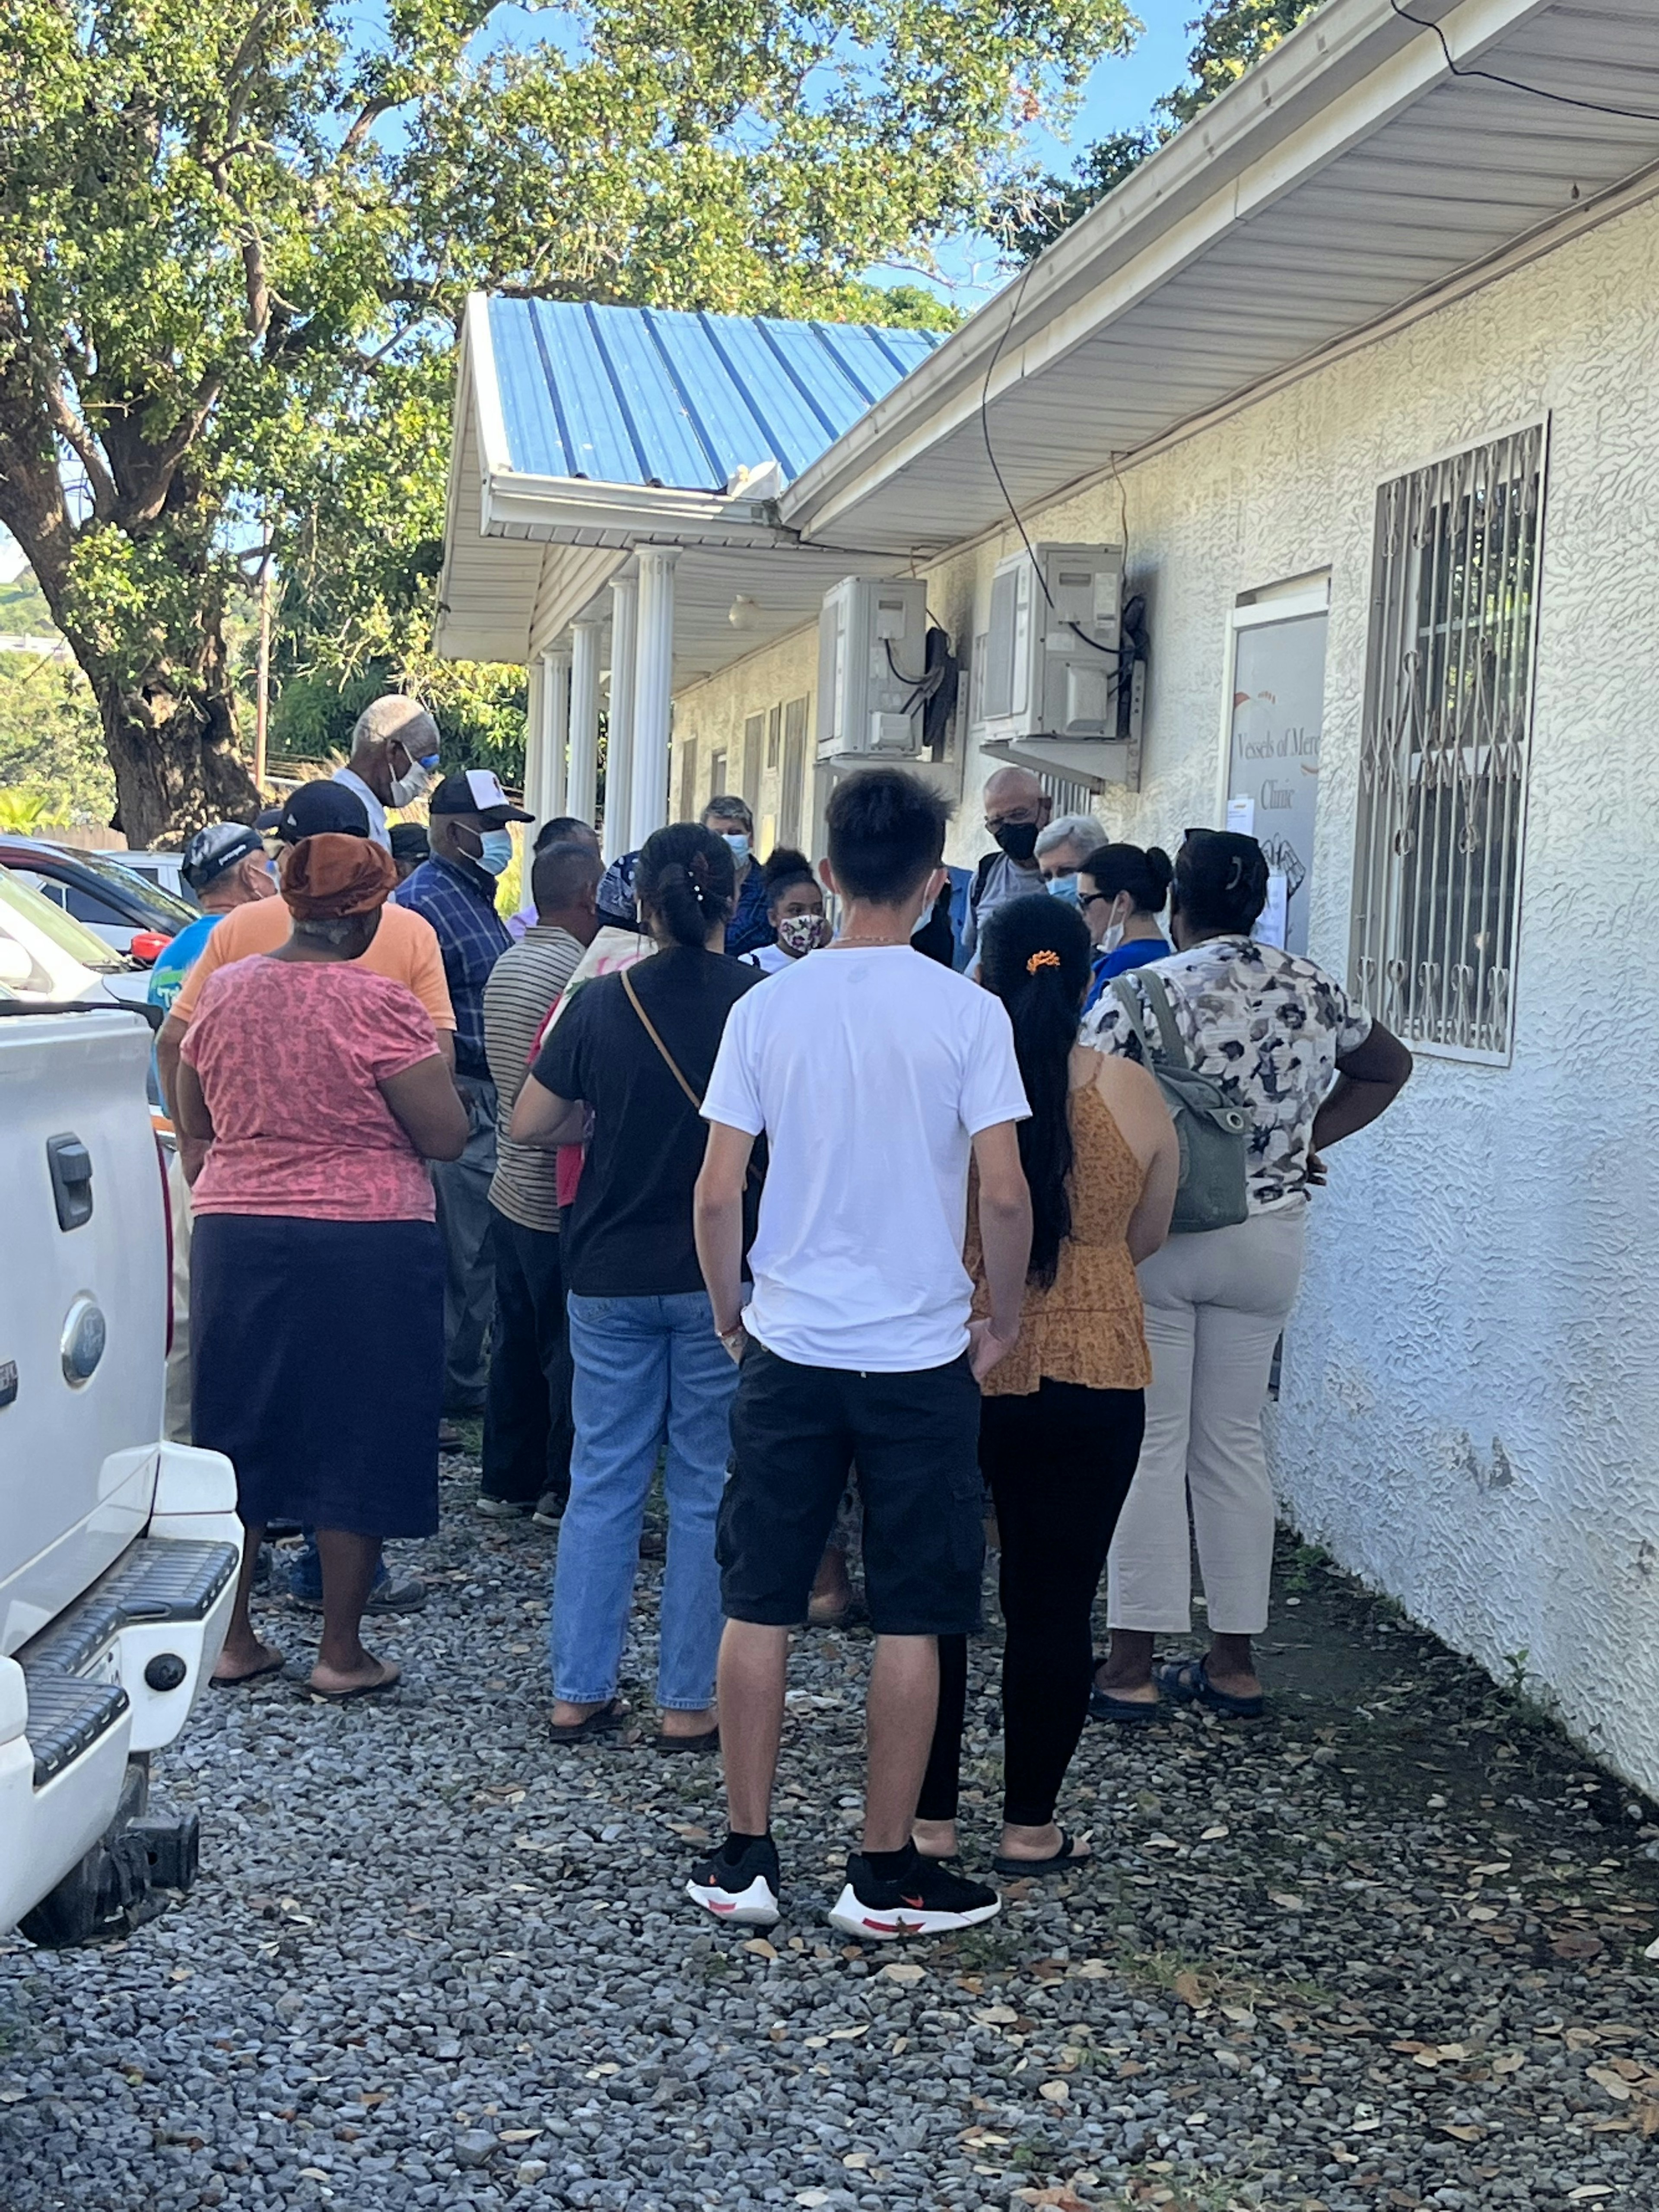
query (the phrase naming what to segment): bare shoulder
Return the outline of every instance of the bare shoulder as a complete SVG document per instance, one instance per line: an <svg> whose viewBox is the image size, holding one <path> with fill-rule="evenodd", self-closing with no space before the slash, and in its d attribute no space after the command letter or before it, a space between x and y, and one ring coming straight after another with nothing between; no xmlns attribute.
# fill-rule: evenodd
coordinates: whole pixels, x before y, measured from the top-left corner
<svg viewBox="0 0 1659 2212"><path fill-rule="evenodd" d="M1076 1057L1094 1064L1082 1072L1082 1081L1091 1080L1133 1152L1144 1163L1150 1160L1171 1127L1169 1113L1155 1079L1139 1061L1083 1048Z"/></svg>

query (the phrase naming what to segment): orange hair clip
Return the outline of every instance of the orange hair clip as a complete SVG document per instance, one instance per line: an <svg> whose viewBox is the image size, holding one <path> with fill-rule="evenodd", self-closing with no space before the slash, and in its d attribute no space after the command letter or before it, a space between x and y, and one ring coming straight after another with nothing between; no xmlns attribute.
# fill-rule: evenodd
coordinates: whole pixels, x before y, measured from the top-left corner
<svg viewBox="0 0 1659 2212"><path fill-rule="evenodd" d="M1061 964L1059 954L1051 949L1042 949L1033 953L1028 959L1026 965L1028 974L1035 976L1040 969L1049 968L1058 969Z"/></svg>

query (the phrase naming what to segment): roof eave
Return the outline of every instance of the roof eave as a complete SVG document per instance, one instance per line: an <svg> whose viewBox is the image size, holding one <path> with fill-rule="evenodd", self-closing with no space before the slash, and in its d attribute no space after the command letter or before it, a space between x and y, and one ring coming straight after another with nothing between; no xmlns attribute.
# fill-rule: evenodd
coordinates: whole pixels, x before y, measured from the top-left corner
<svg viewBox="0 0 1659 2212"><path fill-rule="evenodd" d="M535 476L499 467L488 472L483 480L482 528L485 537L532 537L549 542L591 544L614 541L620 545L690 544L763 548L792 545L796 534L779 526L774 504L696 490L594 483L585 479Z"/></svg>
<svg viewBox="0 0 1659 2212"><path fill-rule="evenodd" d="M1401 17L1388 0L1331 0L1091 209L798 477L778 504L781 519L808 538L856 497L997 392L1076 344L1121 307L1126 290L1156 286L1179 262L1338 150L1334 108L1356 92L1340 118L1340 138L1352 143L1447 75L1429 25L1440 22L1461 60L1550 4L1550 0L1419 0L1415 24ZM1307 137L1296 159L1277 165L1272 159L1302 131ZM1249 206L1238 204L1239 181L1255 169Z"/></svg>

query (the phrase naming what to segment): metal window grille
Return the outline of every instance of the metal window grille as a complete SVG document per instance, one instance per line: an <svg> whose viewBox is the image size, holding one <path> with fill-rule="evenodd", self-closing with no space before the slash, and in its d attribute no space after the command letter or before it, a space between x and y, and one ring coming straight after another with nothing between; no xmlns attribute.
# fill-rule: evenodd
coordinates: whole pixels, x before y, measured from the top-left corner
<svg viewBox="0 0 1659 2212"><path fill-rule="evenodd" d="M1545 430L1540 424L1384 484L1379 490L1362 750L1351 977L1356 991L1388 1026L1416 1046L1462 1056L1506 1060L1512 1044L1515 965L1530 724L1536 586L1544 493Z"/></svg>
<svg viewBox="0 0 1659 2212"><path fill-rule="evenodd" d="M767 725L766 767L769 771L779 767L781 736L784 709L781 704L769 709Z"/></svg>
<svg viewBox="0 0 1659 2212"><path fill-rule="evenodd" d="M710 758L710 775L709 798L727 794L727 755L725 748L712 752Z"/></svg>

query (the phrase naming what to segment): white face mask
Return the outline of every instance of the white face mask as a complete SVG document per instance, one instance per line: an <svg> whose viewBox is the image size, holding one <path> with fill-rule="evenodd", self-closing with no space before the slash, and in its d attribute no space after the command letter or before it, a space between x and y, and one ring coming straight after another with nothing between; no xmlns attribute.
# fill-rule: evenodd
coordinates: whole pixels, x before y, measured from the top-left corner
<svg viewBox="0 0 1659 2212"><path fill-rule="evenodd" d="M391 805L398 809L407 806L424 793L433 782L433 774L439 763L439 755L434 754L418 759L411 759L408 772L403 777L393 777L391 788Z"/></svg>
<svg viewBox="0 0 1659 2212"><path fill-rule="evenodd" d="M1107 929L1098 948L1098 954L1102 957L1108 956L1115 951L1123 941L1124 933L1124 924L1113 922Z"/></svg>

